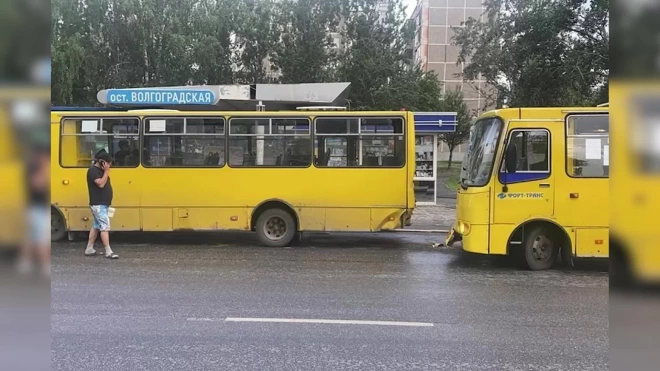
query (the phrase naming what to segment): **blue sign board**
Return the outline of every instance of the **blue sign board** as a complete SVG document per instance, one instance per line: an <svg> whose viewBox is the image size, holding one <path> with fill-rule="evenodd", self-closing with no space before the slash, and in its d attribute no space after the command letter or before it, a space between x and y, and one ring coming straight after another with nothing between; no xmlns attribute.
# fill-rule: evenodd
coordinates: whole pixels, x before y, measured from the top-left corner
<svg viewBox="0 0 660 371"><path fill-rule="evenodd" d="M418 133L438 133L455 132L457 124L456 117L456 113L421 112L414 112L414 119L415 131Z"/></svg>
<svg viewBox="0 0 660 371"><path fill-rule="evenodd" d="M191 89L185 90L181 89L112 89L107 91L107 104L145 105L211 105L215 104L216 98L213 91L204 89Z"/></svg>

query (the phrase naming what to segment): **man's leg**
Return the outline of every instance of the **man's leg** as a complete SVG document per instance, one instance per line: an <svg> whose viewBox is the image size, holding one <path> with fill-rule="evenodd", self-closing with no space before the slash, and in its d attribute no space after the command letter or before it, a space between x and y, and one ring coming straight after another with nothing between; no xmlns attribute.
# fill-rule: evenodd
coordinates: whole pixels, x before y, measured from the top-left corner
<svg viewBox="0 0 660 371"><path fill-rule="evenodd" d="M100 225L98 220L99 206L91 206L90 208L92 212L93 220L93 225L89 233L88 243L85 252L85 256L91 256L96 255L96 251L94 248L94 244L98 237L98 232L100 228Z"/></svg>
<svg viewBox="0 0 660 371"><path fill-rule="evenodd" d="M110 246L109 235L109 231L105 230L107 231L102 231L100 232L101 240L105 249L105 251L106 255L111 254L112 254L112 251Z"/></svg>
<svg viewBox="0 0 660 371"><path fill-rule="evenodd" d="M18 262L18 270L22 273L28 273L32 270L33 266L32 258L33 246L30 241L26 241L21 244L19 253Z"/></svg>
<svg viewBox="0 0 660 371"><path fill-rule="evenodd" d="M109 239L110 223L110 219L108 213L108 207L102 205L98 210L98 221L100 228L99 227L102 242L104 246L105 250L106 257L115 259L119 257L113 252L111 248Z"/></svg>
<svg viewBox="0 0 660 371"><path fill-rule="evenodd" d="M32 270L35 251L35 240L39 238L39 219L37 218L37 214L34 207L30 207L26 212L26 219L29 229L28 233L20 247L19 263L18 268L21 273L28 273Z"/></svg>
<svg viewBox="0 0 660 371"><path fill-rule="evenodd" d="M98 237L98 230L96 226L96 221L95 219L94 224L89 233L89 235L87 247L85 251L85 255L94 255L96 254L96 250L94 248L94 244Z"/></svg>

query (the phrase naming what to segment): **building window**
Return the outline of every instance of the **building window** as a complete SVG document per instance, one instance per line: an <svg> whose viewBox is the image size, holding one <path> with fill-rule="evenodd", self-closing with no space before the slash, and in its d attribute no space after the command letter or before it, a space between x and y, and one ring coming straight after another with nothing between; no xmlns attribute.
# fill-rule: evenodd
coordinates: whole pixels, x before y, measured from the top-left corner
<svg viewBox="0 0 660 371"><path fill-rule="evenodd" d="M568 117L566 121L566 158L567 174L572 177L584 177L588 178L609 177L609 115L573 115Z"/></svg>
<svg viewBox="0 0 660 371"><path fill-rule="evenodd" d="M229 122L229 166L234 167L307 167L311 165L311 139L310 120L306 118L232 118Z"/></svg>
<svg viewBox="0 0 660 371"><path fill-rule="evenodd" d="M315 119L315 164L319 167L402 167L405 163L404 119L400 118L342 118L327 117Z"/></svg>
<svg viewBox="0 0 660 371"><path fill-rule="evenodd" d="M139 118L105 118L97 117L95 118L65 118L61 124L61 135L60 164L64 167L90 167L97 152L104 150L110 154L115 160L113 167L137 167L139 163Z"/></svg>
<svg viewBox="0 0 660 371"><path fill-rule="evenodd" d="M142 162L144 167L222 167L225 163L225 139L224 134L225 122L224 118L184 117L174 118L149 118L145 120L145 126Z"/></svg>

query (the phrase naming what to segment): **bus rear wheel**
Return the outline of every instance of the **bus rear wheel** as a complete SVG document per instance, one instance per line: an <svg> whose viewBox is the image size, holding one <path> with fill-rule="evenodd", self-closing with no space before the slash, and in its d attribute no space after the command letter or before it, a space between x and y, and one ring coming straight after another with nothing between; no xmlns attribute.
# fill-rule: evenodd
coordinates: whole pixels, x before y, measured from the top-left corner
<svg viewBox="0 0 660 371"><path fill-rule="evenodd" d="M65 224L64 219L61 214L52 208L51 209L51 241L54 242L64 239L67 233Z"/></svg>
<svg viewBox="0 0 660 371"><path fill-rule="evenodd" d="M256 226L256 232L261 243L269 247L281 247L288 246L292 241L296 235L296 226L294 218L287 211L277 208L265 210L257 219Z"/></svg>
<svg viewBox="0 0 660 371"><path fill-rule="evenodd" d="M559 249L559 247L552 233L547 228L541 227L536 227L526 236L523 247L524 247L524 257L527 267L532 270L544 270L551 269L555 264L557 260Z"/></svg>

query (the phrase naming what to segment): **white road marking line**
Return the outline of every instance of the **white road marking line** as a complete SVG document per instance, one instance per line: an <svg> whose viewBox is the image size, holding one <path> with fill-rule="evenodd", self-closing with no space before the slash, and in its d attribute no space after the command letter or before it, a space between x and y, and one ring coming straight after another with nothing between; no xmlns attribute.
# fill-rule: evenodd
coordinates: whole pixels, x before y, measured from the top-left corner
<svg viewBox="0 0 660 371"><path fill-rule="evenodd" d="M185 320L189 321L196 322L224 322L224 319L212 318L188 318Z"/></svg>
<svg viewBox="0 0 660 371"><path fill-rule="evenodd" d="M418 327L433 327L434 323L424 322L410 322L388 321L353 320L313 319L281 318L252 318L228 317L223 321L228 322L249 322L272 323L297 323L320 324L360 325L391 326Z"/></svg>

